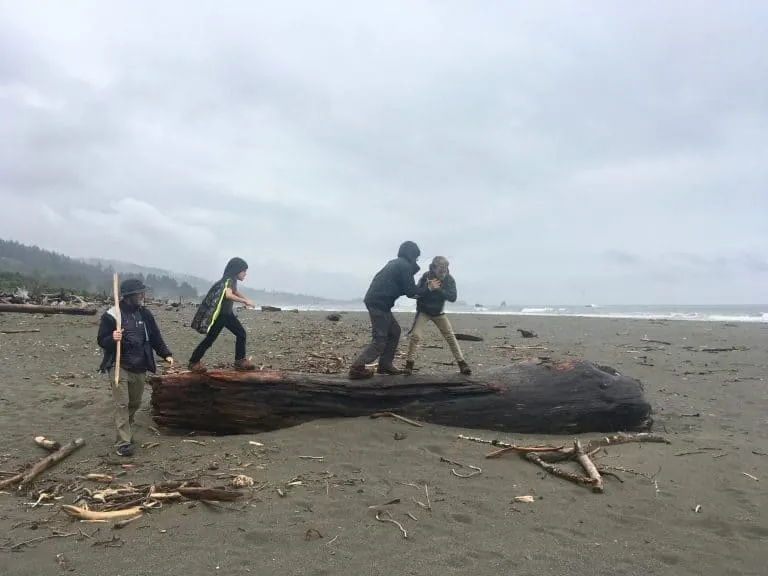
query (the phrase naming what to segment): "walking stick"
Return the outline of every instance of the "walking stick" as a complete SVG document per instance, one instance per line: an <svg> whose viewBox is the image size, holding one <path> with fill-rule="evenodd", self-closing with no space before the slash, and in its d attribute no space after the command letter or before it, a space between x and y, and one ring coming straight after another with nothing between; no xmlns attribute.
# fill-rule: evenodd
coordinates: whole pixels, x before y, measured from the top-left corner
<svg viewBox="0 0 768 576"><path fill-rule="evenodd" d="M121 330L121 314L119 302L119 295L118 274L114 272L113 281L113 290L115 306L116 330ZM116 343L116 353L114 371L114 386L116 390L119 386L119 380L121 356L121 345L122 341Z"/></svg>

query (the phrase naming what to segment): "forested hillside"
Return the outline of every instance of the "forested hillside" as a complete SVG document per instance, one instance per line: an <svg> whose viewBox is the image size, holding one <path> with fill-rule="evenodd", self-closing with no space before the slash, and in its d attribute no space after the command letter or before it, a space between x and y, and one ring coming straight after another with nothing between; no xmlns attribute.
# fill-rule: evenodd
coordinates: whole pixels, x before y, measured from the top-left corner
<svg viewBox="0 0 768 576"><path fill-rule="evenodd" d="M65 289L78 292L103 293L111 294L114 270L109 266L94 265L50 251L8 240L0 240L0 290L14 290L21 282L26 289L46 291L53 289ZM199 297L197 290L187 282L179 282L169 275L141 274L131 274L131 276L141 278L149 288L154 298L191 299Z"/></svg>

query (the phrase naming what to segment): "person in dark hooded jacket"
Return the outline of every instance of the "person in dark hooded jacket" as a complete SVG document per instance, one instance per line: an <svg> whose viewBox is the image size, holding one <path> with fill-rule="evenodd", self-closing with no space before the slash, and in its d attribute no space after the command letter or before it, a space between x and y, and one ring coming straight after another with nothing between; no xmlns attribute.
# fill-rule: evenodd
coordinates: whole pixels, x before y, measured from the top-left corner
<svg viewBox="0 0 768 576"><path fill-rule="evenodd" d="M349 371L349 378L354 379L371 378L374 373L365 366L372 363L379 358L378 373L392 375L403 373L395 368L393 363L401 332L401 327L392 313L392 309L397 299L402 296L417 298L420 293L413 276L420 270L417 261L421 251L415 242L407 241L400 245L397 258L389 261L374 277L364 299L371 320L372 330L372 341L353 362ZM435 290L438 283L430 282L424 289Z"/></svg>
<svg viewBox="0 0 768 576"><path fill-rule="evenodd" d="M108 373L112 387L114 421L118 456L129 457L135 453L133 429L135 416L141 405L147 372L156 373L155 353L165 359L170 367L175 363L171 352L162 337L156 321L150 310L144 306L146 287L140 279L131 278L123 281L120 287L120 300L117 307L113 306L101 316L97 337L97 344L104 350L99 372ZM121 352L121 363L117 388L114 384L115 378L116 358L118 345ZM121 329L117 330L117 317L120 313Z"/></svg>
<svg viewBox="0 0 768 576"><path fill-rule="evenodd" d="M238 291L238 281L245 280L248 267L247 263L242 258L234 257L227 263L222 278L213 285L199 306L190 326L205 334L204 338L192 353L189 363L189 369L193 372L201 373L207 371L201 359L218 337L222 330L226 328L235 335L236 340L235 351L235 369L240 370L254 370L255 366L246 358L246 331L234 313L234 302L244 303L248 307L255 307L254 303Z"/></svg>

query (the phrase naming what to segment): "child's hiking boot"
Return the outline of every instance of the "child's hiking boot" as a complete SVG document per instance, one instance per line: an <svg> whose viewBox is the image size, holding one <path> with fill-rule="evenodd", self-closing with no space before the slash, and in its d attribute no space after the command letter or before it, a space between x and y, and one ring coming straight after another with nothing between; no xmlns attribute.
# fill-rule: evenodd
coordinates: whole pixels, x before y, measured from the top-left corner
<svg viewBox="0 0 768 576"><path fill-rule="evenodd" d="M381 375L400 375L404 373L403 371L394 367L395 366L383 367L379 366L377 369L377 373Z"/></svg>
<svg viewBox="0 0 768 576"><path fill-rule="evenodd" d="M241 371L252 371L256 369L256 367L250 360L246 359L240 359L235 362L235 369Z"/></svg>
<svg viewBox="0 0 768 576"><path fill-rule="evenodd" d="M349 370L349 379L356 380L372 378L374 375L374 371L368 368L363 365L356 366L352 365Z"/></svg>
<svg viewBox="0 0 768 576"><path fill-rule="evenodd" d="M117 455L124 457L132 457L135 451L135 448L133 444L128 442L122 442L117 446L116 451Z"/></svg>
<svg viewBox="0 0 768 576"><path fill-rule="evenodd" d="M463 375L471 375L472 373L471 369L467 363L466 361L462 360L457 362L459 369L460 373Z"/></svg>
<svg viewBox="0 0 768 576"><path fill-rule="evenodd" d="M205 366L202 361L200 361L193 363L189 363L188 368L191 372L195 373L200 374L207 372L207 368Z"/></svg>

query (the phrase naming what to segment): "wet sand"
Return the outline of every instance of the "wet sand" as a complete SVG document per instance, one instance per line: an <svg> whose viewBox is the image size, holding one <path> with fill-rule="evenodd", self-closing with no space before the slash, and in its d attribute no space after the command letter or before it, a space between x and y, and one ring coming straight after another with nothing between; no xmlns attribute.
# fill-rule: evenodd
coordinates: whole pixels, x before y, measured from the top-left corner
<svg viewBox="0 0 768 576"><path fill-rule="evenodd" d="M17 576L71 573L86 576L251 574L320 575L404 574L547 575L756 575L765 573L764 544L768 538L768 389L768 325L466 315L450 316L457 331L483 336L484 342L460 342L474 369L508 363L514 352L493 346L505 343L548 348L529 352L558 358L583 357L640 378L655 409L654 431L666 435L672 443L611 446L598 462L642 473L616 472L623 482L606 476L604 495L550 476L514 455L486 461L487 446L456 439L460 433L525 443L566 442L571 438L515 437L429 425L419 428L391 419L326 420L261 435L218 437L153 433L148 389L138 419L138 443L159 442L158 447L139 450L120 482L141 483L196 476L207 486L227 483L217 476L245 473L256 480L256 488L240 501L218 507L189 503L168 504L118 531L107 524L78 523L56 512L59 504L72 501L71 493L54 506L30 507L40 490L59 484L78 484L77 477L92 472L121 473L123 461L113 454L109 383L95 371L102 355L95 342L98 317L0 314L0 330L39 329L38 333L0 334L0 471L12 472L44 455L31 439L42 433L64 443L80 435L88 445L40 477L27 496L0 493L0 573ZM370 327L363 314L343 314L340 323L329 322L323 313L245 312L239 314L249 333L249 353L257 364L278 369L342 369L367 341ZM178 362L184 363L201 336L187 327L194 310L152 308ZM452 373L456 367L437 330L429 327L416 365L423 371ZM235 341L225 332L206 358L208 364L231 363ZM369 506L401 499L387 508L409 533L406 540L396 525L377 521ZM456 477L440 456L483 468L480 476ZM37 541L11 552L9 547L54 531L79 535ZM540 338L522 340L515 328L536 330ZM731 352L703 353L701 347L744 347ZM514 503L515 496L534 495L534 503ZM426 502L424 485L428 486L431 511L413 501ZM342 358L338 364L309 354ZM413 317L402 313L404 333ZM645 343L644 337L670 344ZM285 487L297 477L301 485Z"/></svg>

